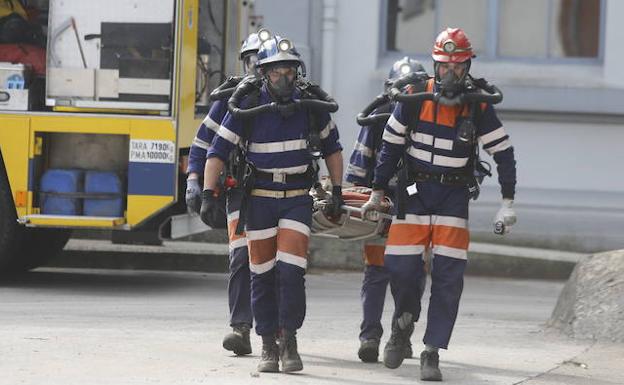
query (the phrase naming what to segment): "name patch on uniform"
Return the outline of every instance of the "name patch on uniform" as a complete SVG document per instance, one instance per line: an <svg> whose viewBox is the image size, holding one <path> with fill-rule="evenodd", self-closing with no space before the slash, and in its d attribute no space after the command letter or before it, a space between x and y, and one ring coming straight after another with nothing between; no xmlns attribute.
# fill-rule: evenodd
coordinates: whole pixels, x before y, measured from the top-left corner
<svg viewBox="0 0 624 385"><path fill-rule="evenodd" d="M159 163L175 163L175 145L173 141L151 140L131 140L130 143L129 162Z"/></svg>

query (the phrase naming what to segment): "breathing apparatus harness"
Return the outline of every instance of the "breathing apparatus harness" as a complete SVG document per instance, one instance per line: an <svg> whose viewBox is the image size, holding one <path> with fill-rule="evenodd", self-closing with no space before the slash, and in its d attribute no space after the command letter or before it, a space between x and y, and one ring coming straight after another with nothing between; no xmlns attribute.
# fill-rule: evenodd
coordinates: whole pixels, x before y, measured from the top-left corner
<svg viewBox="0 0 624 385"><path fill-rule="evenodd" d="M233 160L229 163L234 167L230 175L234 177L234 182L230 184L230 188L241 188L243 193L238 224L236 230L236 234L242 234L246 222L247 202L257 180L265 180L282 183L308 181L310 186L318 184L318 161L321 157L321 139L320 135L322 129L319 125L318 112L337 112L338 104L323 90L317 85L304 80L298 79L295 86L300 92L300 99L295 99L287 103L279 103L275 102L259 105L260 92L263 84L262 78L250 77L239 83L228 101L228 109L232 117L243 120L243 132ZM306 144L311 157L310 165L304 173L296 174L276 174L258 170L248 158L248 146L255 117L260 114L269 112L278 113L285 117L290 116L299 110L307 110L310 128ZM248 103L243 109L241 104L244 98Z"/></svg>
<svg viewBox="0 0 624 385"><path fill-rule="evenodd" d="M503 97L502 92L494 85L481 78L477 79L467 75L462 88L462 92L451 99L447 98L438 92L425 92L428 78L424 78L421 74L411 73L397 80L387 93L390 100L400 102L408 107L409 122L405 135L405 145L398 171L397 212L397 219L405 219L405 214L407 198L407 187L415 182L434 181L449 185L467 186L470 199L477 200L480 190L480 185L486 176L491 176L491 166L487 162L480 160L477 139L477 124L481 116L481 103L496 104L500 103ZM411 145L411 133L417 129L422 103L427 100L448 105L468 105L469 114L459 125L455 142L460 145L471 146L470 155L467 165L458 172L440 173L433 173L421 170L413 170L407 158L408 149ZM434 124L437 124L437 107L434 114Z"/></svg>

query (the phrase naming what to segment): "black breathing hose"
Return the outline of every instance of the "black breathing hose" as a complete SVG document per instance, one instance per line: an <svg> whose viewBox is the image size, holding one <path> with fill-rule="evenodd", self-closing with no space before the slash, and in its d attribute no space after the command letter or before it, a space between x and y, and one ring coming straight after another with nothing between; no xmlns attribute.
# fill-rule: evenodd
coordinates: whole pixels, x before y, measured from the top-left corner
<svg viewBox="0 0 624 385"><path fill-rule="evenodd" d="M391 113L379 113L372 115L371 114L374 110L390 102L390 98L387 93L382 93L375 98L365 109L356 116L356 120L358 125L363 126L369 126L390 118Z"/></svg>
<svg viewBox="0 0 624 385"><path fill-rule="evenodd" d="M290 112L302 109L307 109L320 112L336 112L338 109L338 105L327 93L317 86L305 88L320 99L296 99L291 102L282 104L273 102L254 107L246 108L241 108L240 104L245 97L255 90L257 91L260 87L260 80L242 81L236 88L228 101L228 110L236 119L249 119L261 113L270 112Z"/></svg>

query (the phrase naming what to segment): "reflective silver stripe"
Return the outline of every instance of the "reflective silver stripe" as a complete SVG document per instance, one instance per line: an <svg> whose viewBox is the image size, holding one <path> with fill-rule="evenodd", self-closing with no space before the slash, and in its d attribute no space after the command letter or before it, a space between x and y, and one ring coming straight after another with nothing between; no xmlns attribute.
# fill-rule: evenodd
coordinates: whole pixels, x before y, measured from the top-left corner
<svg viewBox="0 0 624 385"><path fill-rule="evenodd" d="M443 149L448 150L452 150L453 148L453 141L451 140L439 138L435 138L434 145L435 148Z"/></svg>
<svg viewBox="0 0 624 385"><path fill-rule="evenodd" d="M490 155L492 155L498 152L505 150L510 147L511 147L511 143L509 139L507 139L496 145L489 148L486 148L485 151Z"/></svg>
<svg viewBox="0 0 624 385"><path fill-rule="evenodd" d="M395 245L390 245L386 244L385 253L387 255L418 255L424 252L425 248L423 245L403 245L399 246Z"/></svg>
<svg viewBox="0 0 624 385"><path fill-rule="evenodd" d="M418 132L412 134L412 139L416 142L424 143L425 144L429 145L433 145L434 139L435 138L431 135Z"/></svg>
<svg viewBox="0 0 624 385"><path fill-rule="evenodd" d="M298 256L282 251L277 250L276 256L277 260L306 269L307 267L307 259L303 257Z"/></svg>
<svg viewBox="0 0 624 385"><path fill-rule="evenodd" d="M274 268L276 262L275 258L271 259L271 260L261 264L257 264L249 263L249 267L251 272L256 274L260 274L265 273L269 271Z"/></svg>
<svg viewBox="0 0 624 385"><path fill-rule="evenodd" d="M387 125L391 127L397 134L405 134L407 126L403 124L396 119L394 115L391 115L387 122Z"/></svg>
<svg viewBox="0 0 624 385"><path fill-rule="evenodd" d="M369 157L369 158L373 156L373 149L370 148L358 141L357 140L354 147L354 151L358 151L364 155L365 157Z"/></svg>
<svg viewBox="0 0 624 385"><path fill-rule="evenodd" d="M211 130L215 132L218 132L220 125L213 120L211 119L209 115L207 115L204 120L203 123L203 124Z"/></svg>
<svg viewBox="0 0 624 385"><path fill-rule="evenodd" d="M288 219L280 219L278 223L278 227L281 228L294 230L299 232L307 236L308 238L310 235L310 228L305 224L294 220Z"/></svg>
<svg viewBox="0 0 624 385"><path fill-rule="evenodd" d="M239 218L240 212L239 210L238 210L231 213L227 214L227 219L228 223Z"/></svg>
<svg viewBox="0 0 624 385"><path fill-rule="evenodd" d="M392 133L385 129L382 138L385 141L395 144L401 144L399 145L405 144L405 137L403 136L396 135Z"/></svg>
<svg viewBox="0 0 624 385"><path fill-rule="evenodd" d="M301 166L297 166L285 168L269 168L271 169L258 168L258 170L269 173L278 174L299 174L304 173L308 169L308 165L303 165Z"/></svg>
<svg viewBox="0 0 624 385"><path fill-rule="evenodd" d="M298 140L293 140L277 142L258 143L254 142L250 143L249 148L249 152L260 153L280 153L282 152L299 150L307 148L307 141L304 139L296 139Z"/></svg>
<svg viewBox="0 0 624 385"><path fill-rule="evenodd" d="M271 228L264 229L258 230L247 230L246 232L247 238L251 241L268 239L277 236L278 229L277 227L273 227Z"/></svg>
<svg viewBox="0 0 624 385"><path fill-rule="evenodd" d="M449 157L445 156L438 155L434 155L432 164L436 165L457 168L464 167L468 161L468 157L462 158Z"/></svg>
<svg viewBox="0 0 624 385"><path fill-rule="evenodd" d="M408 154L417 159L419 159L427 162L431 162L432 154L431 152L425 150L419 149L417 149L412 146L408 149Z"/></svg>
<svg viewBox="0 0 624 385"><path fill-rule="evenodd" d="M432 224L437 225L453 227L462 228L467 228L468 222L466 219L458 217L433 215L432 218Z"/></svg>
<svg viewBox="0 0 624 385"><path fill-rule="evenodd" d="M232 251L239 248L243 247L247 247L247 238L243 237L229 242L229 250Z"/></svg>
<svg viewBox="0 0 624 385"><path fill-rule="evenodd" d="M367 174L367 170L365 169L352 164L349 164L347 168L347 174L352 175L359 177L365 177Z"/></svg>
<svg viewBox="0 0 624 385"><path fill-rule="evenodd" d="M467 250L459 249L446 246L434 245L432 251L437 257L438 255L452 258L457 259L467 260Z"/></svg>
<svg viewBox="0 0 624 385"><path fill-rule="evenodd" d="M416 132L417 133L412 133L411 137L413 141L421 143L438 148L448 150L452 150L453 146L453 141L451 140L435 137L433 135Z"/></svg>
<svg viewBox="0 0 624 385"><path fill-rule="evenodd" d="M330 131L334 129L336 129L336 127L335 123L331 120L330 120L325 127L320 133L320 137L321 139L325 139L330 135Z"/></svg>
<svg viewBox="0 0 624 385"><path fill-rule="evenodd" d="M217 135L234 144L238 144L240 140L240 136L236 134L224 126L220 126Z"/></svg>
<svg viewBox="0 0 624 385"><path fill-rule="evenodd" d="M503 127L501 127L493 131L483 135L479 137L479 141L483 144L481 145L486 145L503 137L507 134L506 133Z"/></svg>
<svg viewBox="0 0 624 385"><path fill-rule="evenodd" d="M207 150L210 148L210 144L196 137L193 140L192 144L197 147Z"/></svg>

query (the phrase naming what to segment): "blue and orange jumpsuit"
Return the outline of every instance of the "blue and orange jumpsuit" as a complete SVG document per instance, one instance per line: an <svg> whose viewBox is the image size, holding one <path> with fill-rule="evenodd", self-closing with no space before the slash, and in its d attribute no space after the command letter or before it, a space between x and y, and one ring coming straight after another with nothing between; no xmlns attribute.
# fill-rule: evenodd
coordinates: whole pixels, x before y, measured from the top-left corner
<svg viewBox="0 0 624 385"><path fill-rule="evenodd" d="M246 229L251 275L252 308L256 324L256 333L262 336L275 335L281 328L294 331L300 328L305 317L306 303L304 281L312 216L312 199L308 192L313 181L309 178L301 178L311 165L312 158L307 146L310 130L308 111L298 111L286 117L277 113L269 112L256 115L251 123L247 140L247 161L264 174L274 176L268 179L257 179L252 189L247 208ZM230 153L240 142L245 130L244 123L228 113L214 139L207 157L217 157L225 161ZM326 157L342 149L338 139L338 130L328 114L317 115L317 123L324 128L320 131L322 155ZM258 104L266 104L273 101L263 85L258 100ZM249 100L244 98L242 105L248 104Z"/></svg>
<svg viewBox="0 0 624 385"><path fill-rule="evenodd" d="M416 182L418 192L407 198L405 219L400 220L394 217L389 232L385 254L385 265L390 275L391 290L395 303L394 319L406 312L411 313L414 319L419 318L421 293L418 283L424 272L423 251L430 246L433 254L431 268L431 293L424 344L440 348L447 348L455 322L463 286L463 276L467 261L467 252L469 243L468 216L469 195L467 186L442 184L436 181ZM472 146L463 146L455 140L457 133L456 127L469 115L469 105L447 106L428 101L422 103L417 122L410 121L409 106L402 103L397 104L384 130L382 147L375 173L373 185L379 188L387 185L389 179L395 173L398 162L405 152L410 169L431 174L439 174L465 172L472 150ZM492 106L483 104L476 123L478 139L483 149L492 156L497 164L498 177L503 198L514 199L516 179L516 171L513 147ZM427 85L427 91L433 90L435 83L432 78ZM415 128L410 130L410 137L406 138L408 125Z"/></svg>
<svg viewBox="0 0 624 385"><path fill-rule="evenodd" d="M383 333L381 322L387 287L389 280L389 275L384 266L384 245L379 242L365 242L363 255L365 264L364 277L361 290L361 298L363 310L363 319L361 325L359 338L362 342L371 339L380 340ZM346 171L346 180L358 186L371 187L372 183L377 155L381 145L385 122L378 122L377 124L361 127L359 134ZM389 103L375 110L373 114L392 112L393 106ZM389 188L387 193L392 192Z"/></svg>
<svg viewBox="0 0 624 385"><path fill-rule="evenodd" d="M251 307L250 278L247 243L244 235L235 235L235 230L240 208L242 195L239 189L229 189L227 193L226 208L228 216L229 259L228 301L230 313L230 326L245 324L252 326L253 319ZM225 100L216 100L211 106L209 112L198 129L189 151L189 165L187 170L188 174L192 172L203 176L208 151L215 136L227 112L227 104Z"/></svg>

